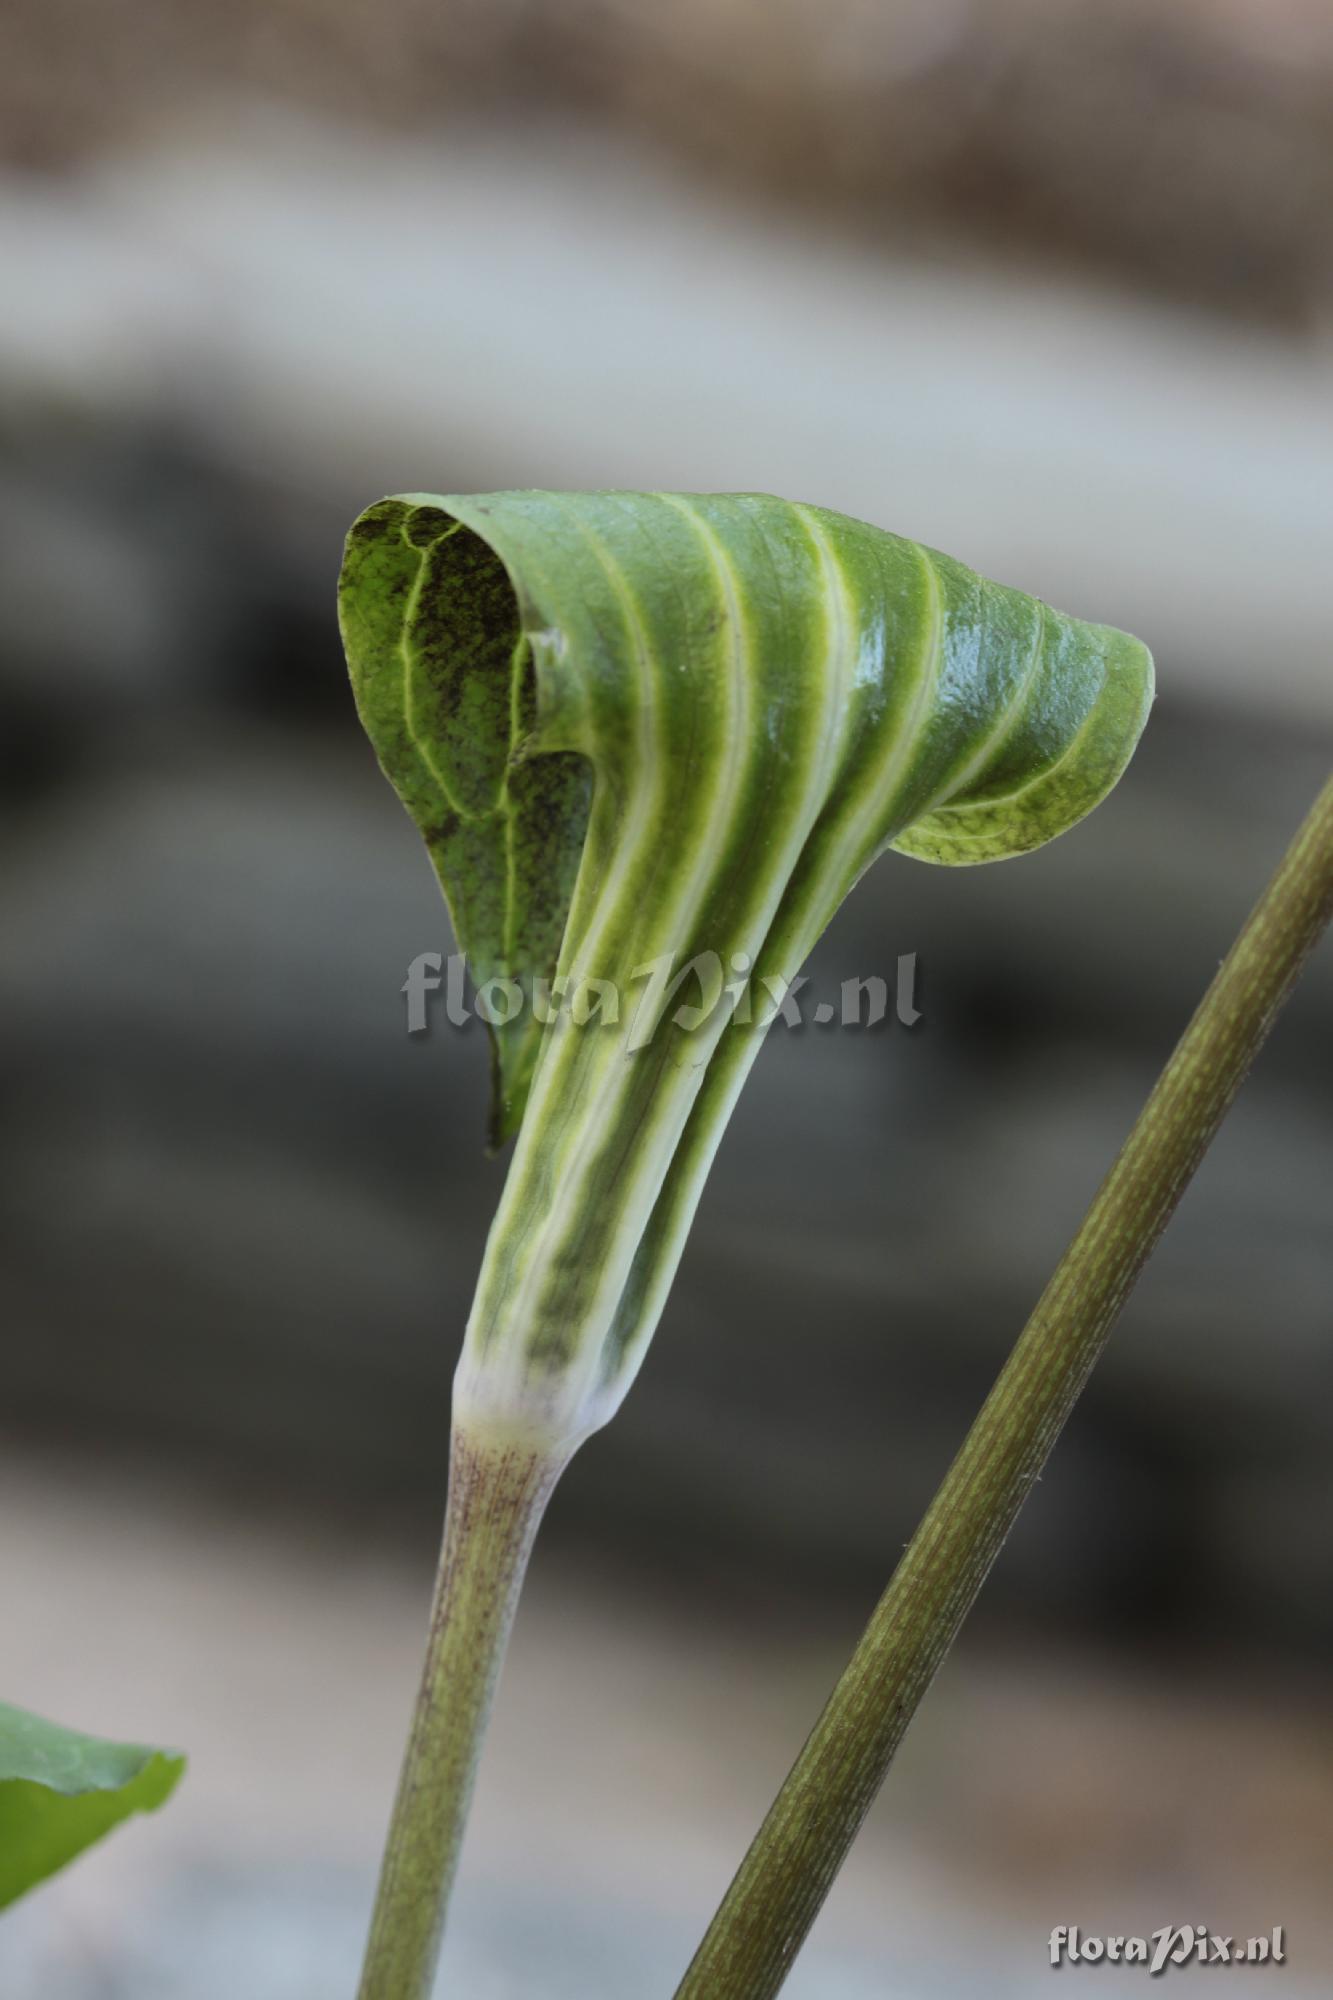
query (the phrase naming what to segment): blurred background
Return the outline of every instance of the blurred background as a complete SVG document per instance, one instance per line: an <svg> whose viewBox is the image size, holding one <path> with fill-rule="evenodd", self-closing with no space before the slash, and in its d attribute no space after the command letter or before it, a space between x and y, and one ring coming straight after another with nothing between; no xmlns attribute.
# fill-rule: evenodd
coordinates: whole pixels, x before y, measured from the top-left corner
<svg viewBox="0 0 1333 2000"><path fill-rule="evenodd" d="M0 1318L4 1324L0 1682L5 1697L100 1733L187 1745L193 1767L171 1810L120 1833L0 1924L2 2000L313 2000L351 1991L420 1648L443 1495L449 1376L504 1162L483 1160L483 1031L405 1035L405 965L450 940L427 863L355 724L331 609L342 531L381 492L528 485L768 489L866 516L1153 645L1162 694L1138 758L1110 803L1056 846L1011 867L951 874L889 857L856 892L816 956L817 985L919 959L918 1026L773 1034L721 1152L665 1322L625 1411L573 1464L549 1516L503 1686L448 1952L449 1991L477 2000L645 2000L668 1992L900 1549L1181 1026L1331 761L1328 534L1333 505L1333 17L1321 0L626 0L138 1L4 0L0 43ZM1333 1813L1331 955L1311 969L1133 1301L789 1984L797 2000L1044 1993L1049 1930L1287 1929L1287 2000L1329 1990Z"/></svg>

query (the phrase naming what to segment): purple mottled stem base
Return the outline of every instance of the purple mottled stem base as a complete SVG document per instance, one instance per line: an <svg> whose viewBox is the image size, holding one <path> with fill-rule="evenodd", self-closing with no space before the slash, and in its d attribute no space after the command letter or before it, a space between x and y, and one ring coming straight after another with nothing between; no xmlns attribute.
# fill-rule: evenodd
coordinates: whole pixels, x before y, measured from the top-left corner
<svg viewBox="0 0 1333 2000"><path fill-rule="evenodd" d="M359 1993L360 2000L426 2000L432 1990L447 1908L487 1722L535 1532L569 1454L518 1442L472 1438L455 1426L444 1538L432 1610L427 1653L386 1846Z"/></svg>

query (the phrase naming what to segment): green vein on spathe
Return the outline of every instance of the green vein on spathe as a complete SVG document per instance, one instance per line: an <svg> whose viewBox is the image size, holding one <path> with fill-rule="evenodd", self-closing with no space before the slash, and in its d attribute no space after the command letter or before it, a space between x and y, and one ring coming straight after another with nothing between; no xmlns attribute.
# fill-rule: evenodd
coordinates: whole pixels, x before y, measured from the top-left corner
<svg viewBox="0 0 1333 2000"><path fill-rule="evenodd" d="M433 780L447 808L456 813L460 808L436 763L431 750L416 729L414 677L420 663L412 644L413 624L433 549L459 531L456 523L439 536L435 542L416 550L404 536L404 544L417 559L417 573L404 608L401 644L403 675L403 712L406 731L428 774Z"/></svg>

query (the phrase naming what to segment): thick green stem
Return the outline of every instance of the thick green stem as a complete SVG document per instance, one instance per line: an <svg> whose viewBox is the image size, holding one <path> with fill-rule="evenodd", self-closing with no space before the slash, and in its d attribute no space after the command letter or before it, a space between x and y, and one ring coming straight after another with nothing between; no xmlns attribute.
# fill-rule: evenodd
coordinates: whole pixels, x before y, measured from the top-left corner
<svg viewBox="0 0 1333 2000"><path fill-rule="evenodd" d="M359 1993L361 2000L428 2000L434 1981L445 1917L491 1704L537 1526L569 1453L473 1438L456 1425L452 1444L448 1504L426 1658L389 1831Z"/></svg>
<svg viewBox="0 0 1333 2000"><path fill-rule="evenodd" d="M1055 1442L1135 1280L1205 1152L1294 980L1333 911L1333 781L1324 789L1181 1039L901 1561L856 1650L767 1816L677 1992L677 2000L769 2000L777 1994L888 1769L898 1744Z"/></svg>

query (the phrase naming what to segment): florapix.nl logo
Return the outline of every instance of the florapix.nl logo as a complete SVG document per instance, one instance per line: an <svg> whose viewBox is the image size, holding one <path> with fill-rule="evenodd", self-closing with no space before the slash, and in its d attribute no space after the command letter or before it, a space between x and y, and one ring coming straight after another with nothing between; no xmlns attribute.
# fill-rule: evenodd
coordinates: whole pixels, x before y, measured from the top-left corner
<svg viewBox="0 0 1333 2000"><path fill-rule="evenodd" d="M1211 1931L1205 1924L1163 1925L1147 1936L1129 1935L1085 1936L1077 1926L1056 1926L1049 1935L1049 1959L1052 1967L1113 1963L1138 1966L1154 1977L1188 1966L1283 1964L1286 1959L1283 1925L1274 1926L1270 1932L1242 1939Z"/></svg>

